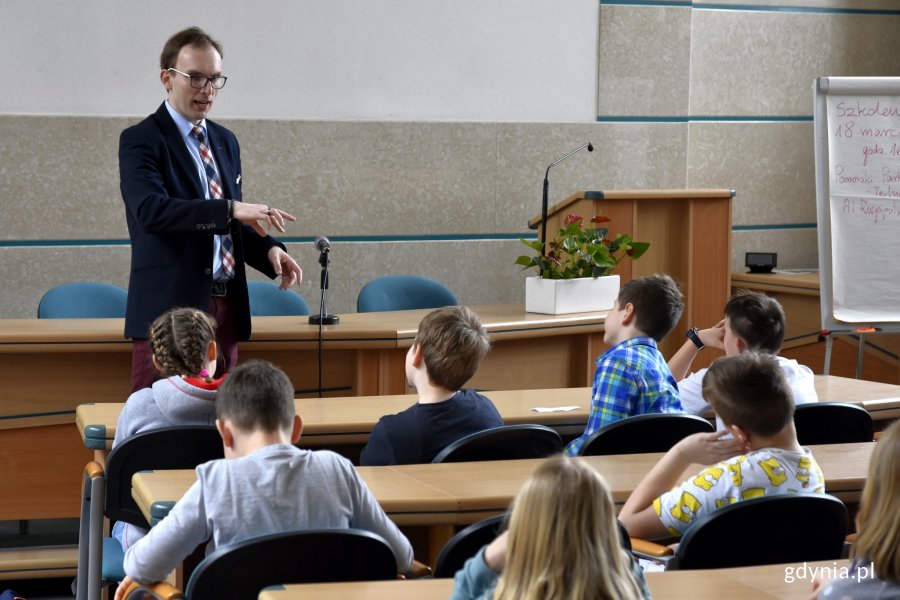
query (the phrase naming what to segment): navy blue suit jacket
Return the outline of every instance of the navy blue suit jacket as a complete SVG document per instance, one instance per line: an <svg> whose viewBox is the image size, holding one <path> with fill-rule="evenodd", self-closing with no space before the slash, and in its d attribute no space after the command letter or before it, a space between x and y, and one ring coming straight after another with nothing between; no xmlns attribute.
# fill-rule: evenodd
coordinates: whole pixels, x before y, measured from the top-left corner
<svg viewBox="0 0 900 600"><path fill-rule="evenodd" d="M245 268L246 263L274 279L275 273L266 255L272 246L285 247L270 236L263 237L237 220L228 221L227 200L206 200L197 168L175 124L163 103L155 113L121 133L119 149L120 184L131 242L132 256L125 325L125 337L147 339L149 325L159 315L171 308L189 306L207 310L209 306L212 278L214 235L231 233L234 246L235 276L229 290L236 316L235 328L239 339L248 339L250 334L250 317ZM225 198L240 200L242 183L239 145L233 132L207 119L206 124L210 146L220 173Z"/></svg>

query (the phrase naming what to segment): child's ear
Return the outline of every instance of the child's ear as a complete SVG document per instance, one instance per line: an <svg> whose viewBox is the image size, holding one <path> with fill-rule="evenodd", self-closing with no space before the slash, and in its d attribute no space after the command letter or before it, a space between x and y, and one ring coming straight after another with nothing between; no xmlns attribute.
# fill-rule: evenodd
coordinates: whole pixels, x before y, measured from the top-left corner
<svg viewBox="0 0 900 600"><path fill-rule="evenodd" d="M735 439L741 442L741 443L745 448L749 448L750 438L749 433L745 431L738 426L734 425L728 425L727 427L730 431Z"/></svg>
<svg viewBox="0 0 900 600"><path fill-rule="evenodd" d="M735 344L737 349L739 353L743 353L749 350L749 346L745 340L739 336L735 336Z"/></svg>
<svg viewBox="0 0 900 600"><path fill-rule="evenodd" d="M218 356L218 350L217 345L215 341L210 341L207 351L207 357L209 361L216 361Z"/></svg>
<svg viewBox="0 0 900 600"><path fill-rule="evenodd" d="M155 369L161 373L163 372L163 369L161 365L155 356L151 356L151 360L153 365Z"/></svg>
<svg viewBox="0 0 900 600"><path fill-rule="evenodd" d="M234 445L234 438L230 423L220 419L216 419L215 423L218 431L223 441L224 446L229 449L233 449Z"/></svg>
<svg viewBox="0 0 900 600"><path fill-rule="evenodd" d="M422 344L414 343L412 350L413 353L412 358L412 364L416 369L420 368L424 359L424 352L421 345Z"/></svg>
<svg viewBox="0 0 900 600"><path fill-rule="evenodd" d="M293 421L291 437L291 443L296 444L299 440L302 434L303 424L302 419L299 415L295 415Z"/></svg>
<svg viewBox="0 0 900 600"><path fill-rule="evenodd" d="M626 303L622 309L623 313L622 322L624 325L628 325L632 322L635 317L634 306L632 303Z"/></svg>

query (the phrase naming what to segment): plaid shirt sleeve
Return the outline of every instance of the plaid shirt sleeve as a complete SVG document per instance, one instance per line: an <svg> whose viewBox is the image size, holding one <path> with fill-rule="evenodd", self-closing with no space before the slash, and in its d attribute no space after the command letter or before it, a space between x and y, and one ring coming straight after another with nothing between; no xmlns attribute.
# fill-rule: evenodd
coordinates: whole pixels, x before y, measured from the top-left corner
<svg viewBox="0 0 900 600"><path fill-rule="evenodd" d="M608 424L632 414L634 405L640 396L640 388L628 363L613 356L602 358L598 363L594 378L592 391L591 412L584 433L569 444L564 451L569 456L575 456L589 436L597 430Z"/></svg>

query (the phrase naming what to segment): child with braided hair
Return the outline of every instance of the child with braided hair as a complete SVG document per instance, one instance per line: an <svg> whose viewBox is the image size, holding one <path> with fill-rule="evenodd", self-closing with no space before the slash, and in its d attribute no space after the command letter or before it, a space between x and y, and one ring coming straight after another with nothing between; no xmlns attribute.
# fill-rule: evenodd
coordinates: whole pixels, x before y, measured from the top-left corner
<svg viewBox="0 0 900 600"><path fill-rule="evenodd" d="M215 398L221 379L215 380L210 375L216 371L217 353L215 320L203 311L192 308L174 308L159 316L150 326L149 339L153 364L163 377L150 387L136 391L128 398L119 417L113 444L113 449L128 437L144 431L176 426L214 425L216 417ZM112 533L126 549L147 533L141 528L117 521Z"/></svg>

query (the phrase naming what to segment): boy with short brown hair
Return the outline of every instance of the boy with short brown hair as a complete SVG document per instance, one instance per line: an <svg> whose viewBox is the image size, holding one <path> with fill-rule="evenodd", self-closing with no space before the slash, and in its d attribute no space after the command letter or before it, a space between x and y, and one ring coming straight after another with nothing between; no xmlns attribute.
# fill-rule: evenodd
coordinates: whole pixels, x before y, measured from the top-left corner
<svg viewBox="0 0 900 600"><path fill-rule="evenodd" d="M427 463L448 445L467 435L504 424L493 403L486 397L462 386L473 377L490 347L490 341L477 315L471 310L461 305L434 310L420 322L415 341L406 355L406 373L409 384L418 392L418 403L399 413L382 417L372 430L367 444L362 450L360 462L364 466Z"/></svg>
<svg viewBox="0 0 900 600"><path fill-rule="evenodd" d="M726 505L755 497L788 493L824 493L824 478L810 450L799 446L793 421L794 406L790 388L776 360L770 355L749 352L716 360L710 367L703 381L703 392L725 424L725 431L696 434L684 438L665 454L637 486L621 510L619 517L632 537L657 538L669 535L681 536L695 520ZM685 469L694 463L712 464L697 475L677 484ZM724 439L730 433L734 439Z"/></svg>
<svg viewBox="0 0 900 600"><path fill-rule="evenodd" d="M597 358L591 400L591 412L584 433L566 446L565 453L571 456L577 455L587 438L597 430L617 420L631 416L652 413L683 413L676 382L657 345L677 323L683 310L682 295L675 281L667 275L652 275L628 281L620 291L614 306L604 321L604 341L610 348Z"/></svg>

